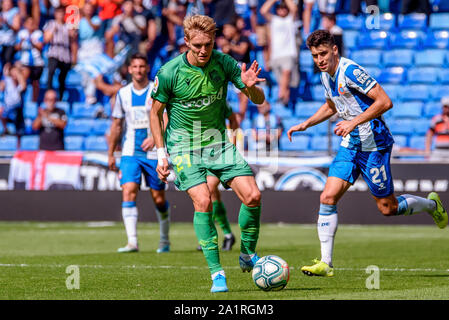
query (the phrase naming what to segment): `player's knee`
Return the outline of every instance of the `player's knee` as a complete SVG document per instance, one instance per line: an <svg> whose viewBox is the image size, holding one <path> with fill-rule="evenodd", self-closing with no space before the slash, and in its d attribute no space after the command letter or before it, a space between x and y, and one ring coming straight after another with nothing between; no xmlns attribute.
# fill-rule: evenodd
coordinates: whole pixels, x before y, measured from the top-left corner
<svg viewBox="0 0 449 320"><path fill-rule="evenodd" d="M137 191L132 188L128 188L124 187L123 190L123 201L136 201L137 195Z"/></svg>
<svg viewBox="0 0 449 320"><path fill-rule="evenodd" d="M164 206L166 202L165 198L161 195L156 195L158 196L155 196L153 200L154 200L154 203L156 207L162 207Z"/></svg>
<svg viewBox="0 0 449 320"><path fill-rule="evenodd" d="M378 208L381 213L385 216L394 216L397 212L397 210L398 206L394 204L384 203L380 204L378 204Z"/></svg>
<svg viewBox="0 0 449 320"><path fill-rule="evenodd" d="M255 189L248 194L244 200L244 204L247 206L252 207L260 206L261 200L261 192L257 189Z"/></svg>
<svg viewBox="0 0 449 320"><path fill-rule="evenodd" d="M334 205L337 203L337 200L335 196L331 194L324 192L322 192L320 196L320 202L321 204Z"/></svg>
<svg viewBox="0 0 449 320"><path fill-rule="evenodd" d="M210 197L209 197L204 196L194 200L194 206L196 211L203 212L208 212L212 211L212 206Z"/></svg>

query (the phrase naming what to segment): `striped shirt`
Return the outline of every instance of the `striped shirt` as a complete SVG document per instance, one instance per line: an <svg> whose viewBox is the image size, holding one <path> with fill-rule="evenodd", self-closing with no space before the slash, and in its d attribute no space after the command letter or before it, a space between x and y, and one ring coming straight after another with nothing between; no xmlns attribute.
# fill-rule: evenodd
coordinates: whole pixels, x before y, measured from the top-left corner
<svg viewBox="0 0 449 320"><path fill-rule="evenodd" d="M325 72L321 72L321 80L325 90L325 96L335 104L338 114L343 120L352 120L371 106L374 101L366 95L377 83L364 69L353 61L347 58L341 57L337 70L333 76ZM388 148L395 142L382 116L358 125L352 132L342 139L341 146L354 150L365 151L375 151Z"/></svg>
<svg viewBox="0 0 449 320"><path fill-rule="evenodd" d="M32 67L37 66L35 67L40 67L44 66L44 61L42 58L41 51L32 45L38 43L43 43L43 34L41 30L36 30L31 33L26 29L23 29L19 31L16 42L17 44L21 43L20 61L23 65Z"/></svg>
<svg viewBox="0 0 449 320"><path fill-rule="evenodd" d="M67 24L58 24L55 20L51 20L44 25L44 31L48 31L52 32L53 36L49 46L48 53L48 58L54 58L65 63L71 63L70 45L69 28Z"/></svg>

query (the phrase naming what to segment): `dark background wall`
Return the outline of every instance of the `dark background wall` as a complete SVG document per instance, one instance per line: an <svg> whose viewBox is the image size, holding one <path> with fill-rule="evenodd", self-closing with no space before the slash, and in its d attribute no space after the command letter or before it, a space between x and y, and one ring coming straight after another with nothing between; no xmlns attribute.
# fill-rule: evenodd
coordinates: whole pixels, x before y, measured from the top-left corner
<svg viewBox="0 0 449 320"><path fill-rule="evenodd" d="M121 192L117 191L0 191L0 221L121 221ZM262 191L262 222L267 223L279 222L292 223L316 223L320 192L308 191ZM395 217L384 217L377 210L376 205L369 192L357 192L353 191L346 194L338 205L339 223L346 224L433 224L432 218L427 214L418 214L408 217L401 216ZM193 205L185 192L167 191L167 198L172 206L172 221L179 222L191 222L193 218ZM139 221L155 222L156 218L153 202L149 193L141 191L138 197ZM222 192L222 197L227 209L230 222L237 222L238 213L241 203L233 192ZM440 195L447 208L449 204L449 192L441 192ZM416 192L412 193L425 197L426 193Z"/></svg>

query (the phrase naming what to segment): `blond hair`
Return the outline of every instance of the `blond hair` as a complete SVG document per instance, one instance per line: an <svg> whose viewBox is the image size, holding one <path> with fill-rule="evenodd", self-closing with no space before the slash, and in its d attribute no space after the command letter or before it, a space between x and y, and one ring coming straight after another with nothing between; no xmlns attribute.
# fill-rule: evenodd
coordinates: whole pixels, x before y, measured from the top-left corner
<svg viewBox="0 0 449 320"><path fill-rule="evenodd" d="M211 17L203 15L193 15L185 18L183 22L184 33L187 39L191 39L195 31L215 35L217 29L215 21Z"/></svg>

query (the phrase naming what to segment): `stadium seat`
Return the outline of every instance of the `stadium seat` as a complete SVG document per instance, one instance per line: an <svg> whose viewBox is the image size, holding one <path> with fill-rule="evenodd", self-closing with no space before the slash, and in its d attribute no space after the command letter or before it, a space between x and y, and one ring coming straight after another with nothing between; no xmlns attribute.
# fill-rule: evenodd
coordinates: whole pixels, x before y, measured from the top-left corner
<svg viewBox="0 0 449 320"><path fill-rule="evenodd" d="M419 83L423 83L432 84L437 82L440 73L440 69L439 68L429 67L419 67L415 68L412 68L408 70L407 77L409 83L414 84Z"/></svg>
<svg viewBox="0 0 449 320"><path fill-rule="evenodd" d="M411 101L418 100L422 102L424 102L428 100L430 96L429 91L429 86L416 84L417 85L402 86L399 90L399 98L403 101ZM410 104L410 102L407 103Z"/></svg>
<svg viewBox="0 0 449 320"><path fill-rule="evenodd" d="M309 128L307 131L315 136L327 135L328 131L328 121L324 121L324 122Z"/></svg>
<svg viewBox="0 0 449 320"><path fill-rule="evenodd" d="M396 20L394 15L390 13L384 13L379 16L379 29L385 31L391 31L395 29L396 27Z"/></svg>
<svg viewBox="0 0 449 320"><path fill-rule="evenodd" d="M313 67L314 64L312 56L310 52L310 50L304 50L300 51L300 66L301 68L306 67Z"/></svg>
<svg viewBox="0 0 449 320"><path fill-rule="evenodd" d="M432 66L439 67L443 66L445 59L445 50L435 49L426 49L428 50L419 51L415 53L415 66Z"/></svg>
<svg viewBox="0 0 449 320"><path fill-rule="evenodd" d="M390 47L394 48L411 49L418 49L421 44L422 40L424 37L424 33L420 31L412 31L408 30L404 31L400 31L399 33L392 33L389 39L390 41Z"/></svg>
<svg viewBox="0 0 449 320"><path fill-rule="evenodd" d="M24 103L24 107L23 114L25 118L29 118L33 119L37 117L38 113L38 109L37 104L36 102L29 101L25 101Z"/></svg>
<svg viewBox="0 0 449 320"><path fill-rule="evenodd" d="M357 31L363 28L364 20L362 16L354 16L350 14L340 14L336 16L336 24L345 30L357 30Z"/></svg>
<svg viewBox="0 0 449 320"><path fill-rule="evenodd" d="M67 75L66 80L66 86L69 87L80 87L81 85L82 79L81 74L72 69L71 68Z"/></svg>
<svg viewBox="0 0 449 320"><path fill-rule="evenodd" d="M401 147L406 147L408 146L407 141L407 136L403 135L394 135L394 137L395 145Z"/></svg>
<svg viewBox="0 0 449 320"><path fill-rule="evenodd" d="M292 111L293 110L289 109L280 103L275 103L271 105L272 111L272 112L278 116L283 119L292 117Z"/></svg>
<svg viewBox="0 0 449 320"><path fill-rule="evenodd" d="M413 50L403 49L395 49L397 50L385 51L383 54L383 63L385 67L392 67L399 66L408 67L412 65L413 61L413 55L414 51Z"/></svg>
<svg viewBox="0 0 449 320"><path fill-rule="evenodd" d="M337 151L339 149L342 139L340 136L333 135L332 138L332 149L333 151Z"/></svg>
<svg viewBox="0 0 449 320"><path fill-rule="evenodd" d="M449 48L449 32L446 30L436 30L438 31L428 32L427 31L427 35L424 40L423 45L425 48L444 49Z"/></svg>
<svg viewBox="0 0 449 320"><path fill-rule="evenodd" d="M96 135L104 135L109 129L111 125L111 120L107 119L98 119L94 121L93 126L93 134Z"/></svg>
<svg viewBox="0 0 449 320"><path fill-rule="evenodd" d="M67 115L70 113L70 104L68 102L64 101L60 101L56 102L56 107L61 109L64 110Z"/></svg>
<svg viewBox="0 0 449 320"><path fill-rule="evenodd" d="M387 68L383 69L378 77L378 81L381 83L400 84L402 84L405 78L405 75L404 68L400 67L395 67L391 68Z"/></svg>
<svg viewBox="0 0 449 320"><path fill-rule="evenodd" d="M38 150L39 148L39 136L37 135L29 135L21 137L20 144L20 149L23 150Z"/></svg>
<svg viewBox="0 0 449 320"><path fill-rule="evenodd" d="M390 84L384 84L382 86L384 90L390 98L390 99L394 101L394 100L398 99L401 86L400 85Z"/></svg>
<svg viewBox="0 0 449 320"><path fill-rule="evenodd" d="M86 104L82 102L77 102L73 103L73 111L71 115L75 118L94 118L98 110L99 106L99 104L91 105Z"/></svg>
<svg viewBox="0 0 449 320"><path fill-rule="evenodd" d="M359 35L358 41L357 43L360 49L369 49L367 48L376 49L374 48L381 49L386 49L388 48L388 44L389 34L385 31L372 31L364 33L363 33Z"/></svg>
<svg viewBox="0 0 449 320"><path fill-rule="evenodd" d="M15 136L2 136L4 137L0 137L0 151L15 151L17 148L17 137Z"/></svg>
<svg viewBox="0 0 449 320"><path fill-rule="evenodd" d="M91 134L91 131L93 127L93 122L96 120L90 119L79 119L69 118L67 125L65 129L65 134L68 135L87 135Z"/></svg>
<svg viewBox="0 0 449 320"><path fill-rule="evenodd" d="M427 24L427 18L426 14L422 13L410 13L412 14L402 15L402 14L398 16L398 28L401 29L405 29L422 30L426 28Z"/></svg>
<svg viewBox="0 0 449 320"><path fill-rule="evenodd" d="M366 66L379 66L381 63L382 51L380 50L373 49L370 49L366 50L362 50L354 51L351 55L351 59L355 61L357 63L365 67Z"/></svg>
<svg viewBox="0 0 449 320"><path fill-rule="evenodd" d="M240 126L242 130L244 130L251 129L252 127L250 119L246 118L241 122Z"/></svg>
<svg viewBox="0 0 449 320"><path fill-rule="evenodd" d="M429 27L434 30L449 30L449 13L432 13L430 16Z"/></svg>
<svg viewBox="0 0 449 320"><path fill-rule="evenodd" d="M439 80L441 84L449 84L449 69L445 69L440 69L439 72Z"/></svg>
<svg viewBox="0 0 449 320"><path fill-rule="evenodd" d="M323 101L324 103L325 95L325 91L324 87L320 84L321 85L314 85L311 90L313 100L319 101Z"/></svg>
<svg viewBox="0 0 449 320"><path fill-rule="evenodd" d="M300 135L296 133L292 135L292 142L289 141L287 135L283 134L280 139L280 149L284 151L308 151L309 149L309 137L306 135Z"/></svg>
<svg viewBox="0 0 449 320"><path fill-rule="evenodd" d="M346 49L353 50L351 49L356 48L357 44L358 34L359 36L359 31L353 30L345 30L343 33L343 41Z"/></svg>
<svg viewBox="0 0 449 320"><path fill-rule="evenodd" d="M319 108L323 103L324 99L323 102L314 101L310 101L304 102L305 101L297 102L297 103L295 107L295 113L297 117L300 117L307 118L313 115Z"/></svg>
<svg viewBox="0 0 449 320"><path fill-rule="evenodd" d="M429 128L431 123L430 119L421 118L414 121L414 133L420 135L425 135Z"/></svg>
<svg viewBox="0 0 449 320"><path fill-rule="evenodd" d="M409 102L405 102L395 103L392 112L393 117L397 119L410 118L415 118L417 119L421 117L423 107L423 103L418 101L411 101Z"/></svg>
<svg viewBox="0 0 449 320"><path fill-rule="evenodd" d="M441 113L442 111L442 106L440 102L441 101L430 101L429 103L428 101L424 107L424 113L425 117L430 118L431 118L436 115Z"/></svg>
<svg viewBox="0 0 449 320"><path fill-rule="evenodd" d="M392 110L392 114L394 118L398 119L409 118L416 118L416 119L420 118L422 114L423 104L424 103L415 101L413 102L408 102L398 103L394 104L394 106Z"/></svg>
<svg viewBox="0 0 449 320"><path fill-rule="evenodd" d="M434 86L430 87L430 90L431 98L436 101L440 101L442 97L446 97L449 96L449 85L440 85L438 86Z"/></svg>
<svg viewBox="0 0 449 320"><path fill-rule="evenodd" d="M328 149L328 143L329 145L328 136L326 135L321 135L317 136L313 136L311 139L310 144L310 149L316 151L327 151Z"/></svg>
<svg viewBox="0 0 449 320"><path fill-rule="evenodd" d="M425 149L425 145L426 137L421 135L418 135L410 137L409 142L409 147L415 149L419 149L423 150Z"/></svg>
<svg viewBox="0 0 449 320"><path fill-rule="evenodd" d="M285 132L291 127L300 123L301 122L303 122L298 118L291 118L289 119L283 119L282 121L282 125L284 129Z"/></svg>
<svg viewBox="0 0 449 320"><path fill-rule="evenodd" d="M108 150L108 146L106 140L104 136L88 136L85 140L85 150L88 151L106 151Z"/></svg>
<svg viewBox="0 0 449 320"><path fill-rule="evenodd" d="M82 136L67 136L65 137L64 138L64 142L65 150L70 151L80 151L84 150L83 145L84 147L84 137Z"/></svg>
<svg viewBox="0 0 449 320"><path fill-rule="evenodd" d="M368 74L376 79L379 77L382 71L382 69L378 67L371 67L369 66L364 68L368 73Z"/></svg>
<svg viewBox="0 0 449 320"><path fill-rule="evenodd" d="M394 135L409 135L413 134L414 130L413 124L414 120L410 119L392 119L388 122L388 126L390 130L390 132Z"/></svg>

